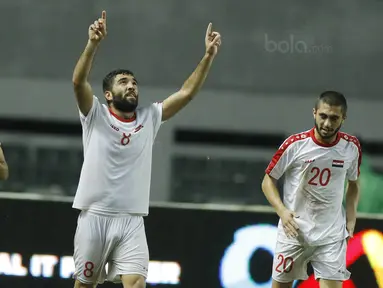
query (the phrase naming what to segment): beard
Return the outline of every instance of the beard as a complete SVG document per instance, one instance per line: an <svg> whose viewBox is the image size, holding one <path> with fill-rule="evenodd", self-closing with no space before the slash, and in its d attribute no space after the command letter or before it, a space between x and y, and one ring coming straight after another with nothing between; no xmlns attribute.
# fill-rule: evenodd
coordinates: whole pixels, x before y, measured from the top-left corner
<svg viewBox="0 0 383 288"><path fill-rule="evenodd" d="M137 98L133 97L128 97L128 96L121 93L122 94L115 94L114 93L112 102L114 107L118 110L122 112L130 113L135 111L138 105L138 99L137 101L138 96L137 94Z"/></svg>
<svg viewBox="0 0 383 288"><path fill-rule="evenodd" d="M333 132L326 135L324 135L323 136L322 131L319 126L316 122L315 120L315 127L317 131L323 140L328 140L335 136L338 133L341 128L342 124L340 124L337 128L333 130Z"/></svg>

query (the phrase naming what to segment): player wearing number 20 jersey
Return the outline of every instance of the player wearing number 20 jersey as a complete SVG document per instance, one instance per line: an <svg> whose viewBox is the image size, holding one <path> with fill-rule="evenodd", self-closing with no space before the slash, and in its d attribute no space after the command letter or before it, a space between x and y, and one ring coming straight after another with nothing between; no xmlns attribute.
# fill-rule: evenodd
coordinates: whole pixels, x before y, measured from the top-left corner
<svg viewBox="0 0 383 288"><path fill-rule="evenodd" d="M356 137L339 132L335 141L327 145L319 142L315 137L314 128L305 132L290 136L280 147L267 168L266 173L277 180L283 175L285 176L283 193L285 206L298 215L297 221L304 241L310 245L322 245L338 241L347 237L345 213L342 205L344 193L345 180L358 180L361 155L360 143ZM299 243L299 239L286 237L280 222L278 236L280 241L295 244Z"/></svg>
<svg viewBox="0 0 383 288"><path fill-rule="evenodd" d="M356 219L356 209L359 196L359 187L358 180L362 155L358 138L339 131L346 117L347 103L343 95L335 91L325 91L319 98L313 111L315 127L310 130L290 136L283 142L268 165L262 185L263 192L276 211L280 218L273 267L273 288L283 288L290 287L294 280L307 279L307 264L310 262L314 270L315 278L320 280L321 287L336 288L341 287L341 282L349 279L350 274L346 266L346 257L347 237L352 235ZM283 203L279 196L276 182L284 175L283 196ZM346 183L347 181L346 210L342 207Z"/></svg>

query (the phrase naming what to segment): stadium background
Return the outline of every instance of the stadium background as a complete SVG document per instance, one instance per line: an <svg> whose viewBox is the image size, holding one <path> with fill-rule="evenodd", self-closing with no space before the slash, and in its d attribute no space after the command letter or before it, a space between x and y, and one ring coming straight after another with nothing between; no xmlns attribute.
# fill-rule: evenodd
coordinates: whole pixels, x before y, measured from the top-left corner
<svg viewBox="0 0 383 288"><path fill-rule="evenodd" d="M74 66L87 41L87 27L104 8L108 13L108 36L98 52L91 78L96 95L101 96L101 80L106 73L118 67L134 70L140 83L140 104L162 100L178 88L193 70L204 53L204 32L210 20L223 37L223 44L202 92L186 109L162 127L154 146L151 216L146 219L148 237L153 262L149 274L151 284L172 287L219 287L270 287L271 255L269 244L274 242L276 219L259 188L264 169L278 145L290 134L311 128L313 122L311 113L314 100L321 91L329 89L341 90L348 97L350 108L344 130L359 137L364 151L362 170L362 198L358 208L361 216L357 228L359 234L349 252L354 284L346 287L383 287L383 265L380 255L383 249L383 222L379 213L383 213L383 133L381 127L381 113L383 106L381 80L383 1L341 0L315 3L301 0L281 1L187 1L165 0L156 2L144 0L112 1L91 0L61 2L44 0L30 1L15 0L0 2L2 14L0 72L1 101L0 110L0 137L10 169L10 180L1 183L0 220L0 287L71 287L71 253L77 213L71 209L70 202L75 192L82 161L81 132L71 85L71 77ZM229 249L240 230L252 240ZM242 264L237 267L225 266L233 261ZM301 287L312 284L296 283Z"/></svg>

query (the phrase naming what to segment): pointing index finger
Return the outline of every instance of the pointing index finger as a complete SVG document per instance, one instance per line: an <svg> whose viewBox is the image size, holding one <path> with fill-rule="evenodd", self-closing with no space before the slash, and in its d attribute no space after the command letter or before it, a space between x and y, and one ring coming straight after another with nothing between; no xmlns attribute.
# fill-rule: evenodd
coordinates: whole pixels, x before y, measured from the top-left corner
<svg viewBox="0 0 383 288"><path fill-rule="evenodd" d="M207 26L206 36L210 36L212 32L212 23L209 23L208 28Z"/></svg>
<svg viewBox="0 0 383 288"><path fill-rule="evenodd" d="M106 10L102 11L102 18L105 22L106 20L106 11L104 11Z"/></svg>

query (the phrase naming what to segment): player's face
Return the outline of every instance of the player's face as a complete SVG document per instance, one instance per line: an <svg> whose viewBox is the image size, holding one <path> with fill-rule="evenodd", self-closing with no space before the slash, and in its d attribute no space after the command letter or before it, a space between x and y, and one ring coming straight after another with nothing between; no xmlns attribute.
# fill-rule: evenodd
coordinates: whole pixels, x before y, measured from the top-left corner
<svg viewBox="0 0 383 288"><path fill-rule="evenodd" d="M315 126L317 131L323 140L328 140L333 138L340 129L342 125L345 118L342 111L341 106L331 106L325 103L319 103L318 109L314 108L313 113L315 122Z"/></svg>
<svg viewBox="0 0 383 288"><path fill-rule="evenodd" d="M112 90L112 102L114 107L119 110L123 112L134 112L138 104L138 91L137 82L133 75L117 75L114 80L114 84Z"/></svg>

